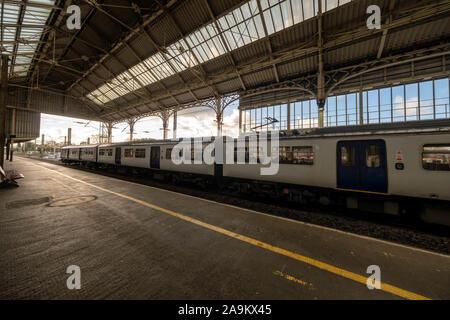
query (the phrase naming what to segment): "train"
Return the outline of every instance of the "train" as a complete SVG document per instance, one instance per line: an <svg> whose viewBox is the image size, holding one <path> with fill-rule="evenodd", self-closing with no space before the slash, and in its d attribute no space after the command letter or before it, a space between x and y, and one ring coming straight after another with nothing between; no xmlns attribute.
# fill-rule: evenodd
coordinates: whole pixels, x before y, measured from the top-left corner
<svg viewBox="0 0 450 320"><path fill-rule="evenodd" d="M133 142L93 145L67 146L62 148L61 161L66 164L77 164L95 168L104 168L121 171L130 170L135 174L145 174L157 179L170 181L174 183L185 182L203 187L215 186L229 193L272 198L299 204L319 204L323 206L339 206L347 209L384 214L419 220L428 223L450 226L450 131L439 131L407 130L403 132L370 131L330 134L322 134L311 132L293 135L280 135L277 146L268 138L268 149L279 157L277 173L270 175L261 175L261 169L268 166L259 159L261 149L252 147L248 137L231 139L222 137L224 153L228 144L233 143L235 161L238 157L244 161L228 163L207 162L201 157L189 163L175 163L172 154L182 139L145 142ZM196 157L193 151L180 156L192 160ZM196 148L205 149L208 144L204 143Z"/></svg>

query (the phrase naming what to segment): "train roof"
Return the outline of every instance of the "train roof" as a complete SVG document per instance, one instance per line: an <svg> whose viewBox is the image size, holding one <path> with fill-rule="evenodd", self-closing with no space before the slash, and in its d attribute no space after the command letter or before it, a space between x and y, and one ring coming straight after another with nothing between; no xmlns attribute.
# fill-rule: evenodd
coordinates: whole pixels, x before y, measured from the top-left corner
<svg viewBox="0 0 450 320"><path fill-rule="evenodd" d="M65 146L60 149L64 149L81 148L94 148L98 146L98 144L94 144L89 145L75 145Z"/></svg>

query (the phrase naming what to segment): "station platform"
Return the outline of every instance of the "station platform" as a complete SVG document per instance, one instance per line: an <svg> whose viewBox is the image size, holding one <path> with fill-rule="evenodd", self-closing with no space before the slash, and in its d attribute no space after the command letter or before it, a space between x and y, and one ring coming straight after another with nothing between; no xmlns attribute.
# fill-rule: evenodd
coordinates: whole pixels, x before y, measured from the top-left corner
<svg viewBox="0 0 450 320"><path fill-rule="evenodd" d="M290 220L151 187L137 184L36 160L16 157L13 163L6 163L6 169L16 169L26 177L18 182L20 187L0 188L0 268L1 272L0 299L291 299L450 299L450 256L443 255ZM65 282L69 276L65 271L70 264L81 268L81 290L69 290ZM379 266L381 271L381 289L368 289L366 282L368 277L367 268L373 265Z"/></svg>

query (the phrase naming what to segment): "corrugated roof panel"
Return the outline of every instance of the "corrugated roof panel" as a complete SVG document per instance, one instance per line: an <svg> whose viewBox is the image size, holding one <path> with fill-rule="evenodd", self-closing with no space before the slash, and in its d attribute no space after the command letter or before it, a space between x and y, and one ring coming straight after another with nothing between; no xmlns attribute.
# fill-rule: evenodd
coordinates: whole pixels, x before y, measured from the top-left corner
<svg viewBox="0 0 450 320"><path fill-rule="evenodd" d="M296 60L292 60L285 63L279 64L277 66L280 78L285 79L289 79L299 77L303 75L310 74L311 72L315 72L317 65L317 55L309 56L302 59Z"/></svg>
<svg viewBox="0 0 450 320"><path fill-rule="evenodd" d="M274 73L272 67L268 67L270 68L265 68L264 70L260 70L249 74L243 75L243 77L242 77L248 88L253 88L259 85L264 84L266 84L275 81L275 78Z"/></svg>
<svg viewBox="0 0 450 320"><path fill-rule="evenodd" d="M361 41L357 42L350 45L345 46L335 49L326 51L324 59L326 65L341 65L358 59L362 59L372 57L376 57L378 50L380 42L380 37L375 37L369 40Z"/></svg>
<svg viewBox="0 0 450 320"><path fill-rule="evenodd" d="M178 25L184 35L189 33L207 23L211 21L211 18L207 9L204 5L203 0L192 0L188 1L182 2L170 13Z"/></svg>

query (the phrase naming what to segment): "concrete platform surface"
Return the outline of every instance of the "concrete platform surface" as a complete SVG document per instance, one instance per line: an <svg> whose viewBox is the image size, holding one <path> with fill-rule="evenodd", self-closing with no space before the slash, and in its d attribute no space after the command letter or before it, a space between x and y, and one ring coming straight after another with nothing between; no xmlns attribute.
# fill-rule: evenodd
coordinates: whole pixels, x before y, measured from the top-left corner
<svg viewBox="0 0 450 320"><path fill-rule="evenodd" d="M7 163L7 169L15 168L25 175L18 188L0 188L0 299L295 299L450 299L450 257L289 220L137 184L39 161L16 157L13 164ZM66 283L70 275L65 272L69 265L79 266L81 271L81 290L68 290ZM381 289L368 290L366 283L368 277L367 268L373 265L379 266L381 273Z"/></svg>

